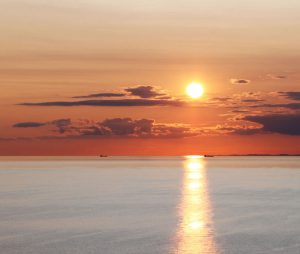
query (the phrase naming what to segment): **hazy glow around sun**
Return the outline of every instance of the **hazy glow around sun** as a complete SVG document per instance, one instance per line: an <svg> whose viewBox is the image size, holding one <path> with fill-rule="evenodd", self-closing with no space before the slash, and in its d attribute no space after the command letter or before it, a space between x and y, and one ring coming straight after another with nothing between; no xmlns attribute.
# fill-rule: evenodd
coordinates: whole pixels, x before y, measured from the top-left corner
<svg viewBox="0 0 300 254"><path fill-rule="evenodd" d="M195 82L193 82L189 84L186 89L186 92L188 96L194 99L200 98L204 93L204 89L202 84Z"/></svg>

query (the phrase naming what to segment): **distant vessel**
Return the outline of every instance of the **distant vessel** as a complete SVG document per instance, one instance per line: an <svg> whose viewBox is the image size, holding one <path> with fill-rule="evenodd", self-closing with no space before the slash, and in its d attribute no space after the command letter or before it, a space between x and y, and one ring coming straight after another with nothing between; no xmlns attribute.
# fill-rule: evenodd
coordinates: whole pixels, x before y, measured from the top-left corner
<svg viewBox="0 0 300 254"><path fill-rule="evenodd" d="M100 154L99 157L108 157L108 155L106 155Z"/></svg>
<svg viewBox="0 0 300 254"><path fill-rule="evenodd" d="M204 155L204 157L215 157L212 155Z"/></svg>

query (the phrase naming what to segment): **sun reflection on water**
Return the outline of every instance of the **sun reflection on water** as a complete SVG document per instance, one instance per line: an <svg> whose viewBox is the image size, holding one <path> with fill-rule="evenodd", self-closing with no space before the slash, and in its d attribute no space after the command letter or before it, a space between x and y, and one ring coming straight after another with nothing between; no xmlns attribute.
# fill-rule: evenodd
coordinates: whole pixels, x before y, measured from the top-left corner
<svg viewBox="0 0 300 254"><path fill-rule="evenodd" d="M185 254L217 254L211 224L212 226L209 199L207 191L207 185L205 163L203 156L187 156L184 165L184 177L182 191L182 198L179 210L181 220L177 232L177 243L176 250L172 253Z"/></svg>

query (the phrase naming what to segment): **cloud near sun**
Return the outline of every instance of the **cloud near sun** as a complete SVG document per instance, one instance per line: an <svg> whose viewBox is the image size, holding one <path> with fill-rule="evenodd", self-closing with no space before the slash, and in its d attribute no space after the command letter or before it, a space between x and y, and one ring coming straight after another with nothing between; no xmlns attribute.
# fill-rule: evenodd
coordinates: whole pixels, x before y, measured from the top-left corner
<svg viewBox="0 0 300 254"><path fill-rule="evenodd" d="M68 118L54 120L45 122L41 121L35 121L19 122L12 125L16 129L45 129L49 131L48 135L38 135L34 138L84 138L91 137L104 138L113 137L148 138L185 138L199 136L238 135L249 135L270 133L274 133L286 135L300 135L299 129L300 123L300 103L298 103L300 92L292 91L294 92L273 92L269 93L257 92L246 92L238 94L234 94L229 97L212 97L200 102L195 107L200 109L219 108L227 110L223 115L224 120L217 124L211 125L196 125L177 123L160 123L153 119L135 119L126 117L112 118L96 121L91 119L77 120L72 120ZM73 101L64 101L25 103L19 104L25 106L40 106L47 107L56 106L60 107L83 106L113 106L122 107L145 106L167 107L168 106L185 107L190 106L187 100L178 99L163 90L153 86L138 86L126 88L120 92L106 92L75 96L71 98L85 98L85 100ZM86 98L96 98L98 97L110 99L90 100L86 100Z"/></svg>
<svg viewBox="0 0 300 254"><path fill-rule="evenodd" d="M60 106L64 107L73 106L104 106L119 107L150 106L182 106L186 104L186 102L179 99L173 98L161 89L157 88L153 86L138 86L134 87L125 88L122 92L117 93L115 92L107 92L76 96L71 97L76 99L83 98L85 99L90 98L96 98L100 97L101 99L86 100L66 101L58 101L36 102L26 102L19 104L26 106ZM104 98L111 98L109 99L103 99ZM118 98L122 96L122 99Z"/></svg>
<svg viewBox="0 0 300 254"><path fill-rule="evenodd" d="M246 135L264 134L299 135L300 117L300 109L299 96L300 92L296 91L272 92L246 92L220 97L208 96L197 101L184 97L174 97L167 91L155 86L143 85L124 88L116 91L103 91L82 95L76 95L60 101L23 102L18 106L37 107L108 107L171 107L184 108L193 107L199 110L199 115L202 111L213 109L222 111L219 122L212 124L203 123L195 124L186 124L179 122L160 122L155 119L146 117L140 118L125 117L121 115L119 117L94 120L78 116L78 119L63 118L45 121L29 118L28 121L16 122L12 125L14 131L20 134L13 137L0 137L1 140L29 139L54 139L101 138L184 138L203 136ZM24 136L30 129L34 130L34 136Z"/></svg>

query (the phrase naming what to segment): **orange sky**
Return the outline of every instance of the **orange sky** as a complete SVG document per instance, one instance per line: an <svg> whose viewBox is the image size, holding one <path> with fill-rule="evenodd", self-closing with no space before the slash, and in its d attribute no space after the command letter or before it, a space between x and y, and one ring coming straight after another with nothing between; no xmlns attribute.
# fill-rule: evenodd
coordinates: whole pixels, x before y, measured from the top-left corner
<svg viewBox="0 0 300 254"><path fill-rule="evenodd" d="M300 153L300 92L299 19L300 1L237 1L166 0L162 1L129 0L118 2L103 0L56 1L32 0L3 0L0 4L0 24L1 34L0 65L0 155L83 155L104 153L111 154L161 154L165 155L199 153L233 154L248 153ZM185 94L186 86L193 81L201 82L205 89L204 97L192 102ZM122 94L111 97L107 93Z"/></svg>

